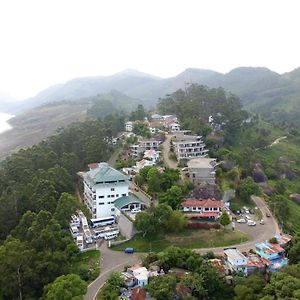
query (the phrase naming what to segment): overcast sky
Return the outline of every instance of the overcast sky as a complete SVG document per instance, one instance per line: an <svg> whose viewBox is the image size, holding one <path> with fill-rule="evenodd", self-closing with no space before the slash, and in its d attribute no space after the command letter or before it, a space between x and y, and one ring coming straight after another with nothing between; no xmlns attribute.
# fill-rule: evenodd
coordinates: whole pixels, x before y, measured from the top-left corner
<svg viewBox="0 0 300 300"><path fill-rule="evenodd" d="M280 73L286 72L300 66L300 40L299 36L300 22L299 14L300 8L300 1L284 0L280 1L274 0L184 0L180 1L172 0L118 0L96 1L84 0L80 1L72 0L0 0L0 90L19 98L34 96L37 92L54 84L64 82L75 77L101 75L109 75L127 68L132 68L163 77L174 76L188 67L205 68L225 72L239 66L265 66Z"/></svg>

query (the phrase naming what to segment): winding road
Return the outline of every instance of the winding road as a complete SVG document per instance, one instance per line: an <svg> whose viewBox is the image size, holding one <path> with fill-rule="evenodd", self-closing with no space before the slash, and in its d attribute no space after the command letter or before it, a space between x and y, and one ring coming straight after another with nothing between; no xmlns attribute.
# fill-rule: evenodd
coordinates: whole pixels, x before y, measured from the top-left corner
<svg viewBox="0 0 300 300"><path fill-rule="evenodd" d="M117 271L119 272L123 270L125 266L135 264L140 262L143 255L142 253L127 254L123 252L117 251L113 251L108 248L106 242L101 245L99 249L101 253L101 260L100 264L101 268L101 272L99 276L93 282L89 284L86 295L84 296L84 300L92 300L96 299L97 294L108 278L111 272Z"/></svg>
<svg viewBox="0 0 300 300"><path fill-rule="evenodd" d="M122 271L125 265L132 265L140 262L142 256L147 255L142 253L126 254L125 253L108 249L106 243L103 243L100 248L101 254L101 273L97 279L88 286L87 294L84 296L84 300L95 300L99 291L109 276L110 273L114 271ZM269 239L280 232L280 230L276 220L267 206L266 202L261 198L257 196L252 196L252 199L260 210L265 220L265 225L249 226L246 224L242 224L236 223L236 229L247 233L250 237L251 241L230 246L246 252L252 249L255 249L255 244L262 242ZM163 151L162 151L165 164L170 168L177 168L177 163L169 158L171 135L167 135L164 143L163 144ZM202 254L211 251L217 254L223 252L224 247L218 247L216 248L210 248L194 249L195 252ZM149 204L150 199L142 199L145 203ZM147 198L145 195L136 195L140 197ZM132 183L132 189L133 191L135 186ZM269 217L265 217L267 213L271 216Z"/></svg>

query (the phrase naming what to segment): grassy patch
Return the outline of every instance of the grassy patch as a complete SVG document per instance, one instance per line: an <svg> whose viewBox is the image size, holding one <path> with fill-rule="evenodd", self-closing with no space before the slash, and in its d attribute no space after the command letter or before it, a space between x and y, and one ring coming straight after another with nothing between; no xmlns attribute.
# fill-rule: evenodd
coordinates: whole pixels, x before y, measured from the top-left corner
<svg viewBox="0 0 300 300"><path fill-rule="evenodd" d="M100 251L96 250L93 250L81 253L78 255L73 263L71 268L73 273L80 275L80 277L88 282L90 282L97 278L100 273Z"/></svg>
<svg viewBox="0 0 300 300"><path fill-rule="evenodd" d="M227 246L237 244L244 242L248 240L248 236L240 231L222 230L224 229L216 230L207 230L191 229L187 229L182 232L175 234L176 233L168 234L160 234L149 236L143 238L141 234L135 235L131 240L121 244L112 247L112 249L121 251L128 247L133 247L135 251L142 252L147 252L151 251L158 252L163 250L167 247L173 245L173 246L189 248L190 249L202 248L217 247Z"/></svg>

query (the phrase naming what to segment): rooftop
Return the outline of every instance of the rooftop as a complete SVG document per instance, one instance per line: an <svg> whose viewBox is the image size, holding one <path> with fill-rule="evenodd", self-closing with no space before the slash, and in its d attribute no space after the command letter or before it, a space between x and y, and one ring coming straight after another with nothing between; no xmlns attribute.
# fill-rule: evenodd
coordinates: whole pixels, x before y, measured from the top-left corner
<svg viewBox="0 0 300 300"><path fill-rule="evenodd" d="M184 201L181 204L182 207L191 207L208 208L222 208L224 207L224 203L221 201L213 199L188 199Z"/></svg>
<svg viewBox="0 0 300 300"><path fill-rule="evenodd" d="M114 206L119 209L121 210L123 207L132 203L137 203L144 204L143 202L138 199L138 198L133 195L129 195L129 196L120 197L114 201ZM133 269L131 268L136 268L138 267L134 266L130 268ZM139 268L141 267L139 266L138 266Z"/></svg>
<svg viewBox="0 0 300 300"><path fill-rule="evenodd" d="M262 242L255 245L256 247L257 248L264 252L264 253L271 254L275 253L284 252L284 249L278 244L266 242Z"/></svg>
<svg viewBox="0 0 300 300"><path fill-rule="evenodd" d="M224 249L224 254L229 258L235 260L247 260L247 258L238 250L234 248Z"/></svg>
<svg viewBox="0 0 300 300"><path fill-rule="evenodd" d="M199 168L208 169L214 167L215 167L216 163L216 159L214 158L210 158L200 157L198 158L194 158L188 161L187 164L188 168Z"/></svg>
<svg viewBox="0 0 300 300"><path fill-rule="evenodd" d="M84 174L84 178L86 179L94 184L108 182L113 181L117 181L128 180L128 177L124 175L120 172L110 166L106 163L103 162L98 164L98 167L92 169ZM91 166L95 167L95 164L90 164Z"/></svg>

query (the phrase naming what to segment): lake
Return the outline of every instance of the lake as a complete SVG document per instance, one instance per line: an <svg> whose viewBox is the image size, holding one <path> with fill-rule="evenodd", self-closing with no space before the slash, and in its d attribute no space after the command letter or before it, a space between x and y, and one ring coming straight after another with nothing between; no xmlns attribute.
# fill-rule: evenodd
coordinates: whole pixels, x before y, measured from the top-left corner
<svg viewBox="0 0 300 300"><path fill-rule="evenodd" d="M13 128L6 122L13 117L15 116L9 114L3 113L0 112L0 133L2 133L7 130Z"/></svg>

